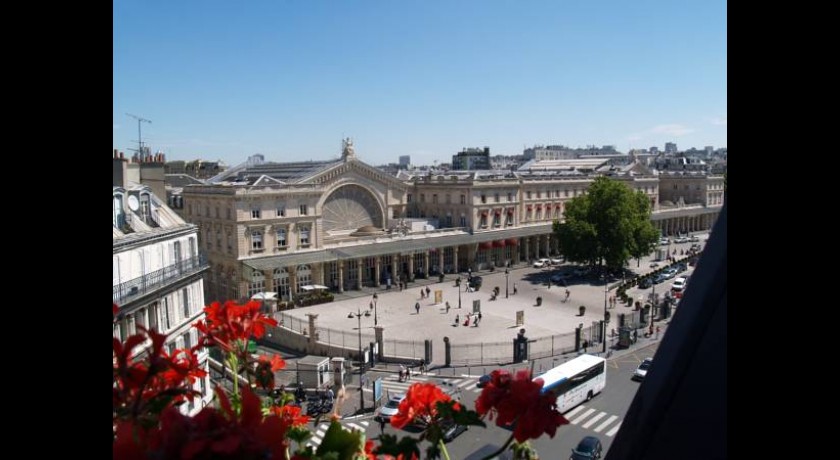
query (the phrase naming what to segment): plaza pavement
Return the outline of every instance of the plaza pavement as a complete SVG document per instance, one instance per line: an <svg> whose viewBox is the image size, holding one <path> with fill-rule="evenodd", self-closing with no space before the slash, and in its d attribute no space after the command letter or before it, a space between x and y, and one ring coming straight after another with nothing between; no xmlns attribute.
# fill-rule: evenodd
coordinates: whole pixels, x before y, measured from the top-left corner
<svg viewBox="0 0 840 460"><path fill-rule="evenodd" d="M508 279L509 298L505 298L506 280L504 270L474 272L484 279L481 288L476 292L464 292L465 280L463 276L460 289L455 285L456 274L448 274L441 284L436 276L429 280L418 279L402 291L395 287L391 289L367 289L337 294L335 302L287 310L282 312L306 323L308 313L318 314L317 327L343 331L356 336L358 321L356 317L348 318L348 313L368 310L374 291L378 294L376 312L386 345L389 340L418 341L429 339L433 341L435 364L443 362L443 338L448 337L453 345L505 342L510 343L522 327L529 339L571 333L582 323L586 328L603 318L605 302L604 282L590 277L573 279L569 282L570 300L563 303L566 287L546 284L549 275L566 266L537 269L525 264L510 268ZM465 315L472 312L473 302L480 299L482 318L478 326L463 327ZM629 268L640 275L651 271L652 256L639 261L631 260ZM373 311L370 316L360 318L364 336L373 336L374 316ZM617 314L631 311L630 307L620 304L610 309L611 319L610 326L614 325ZM650 291L633 288L627 293L636 298ZM524 325L516 326L516 313L524 310ZM608 297L613 295L620 280L608 284ZM490 300L492 289L498 285L501 293L494 302ZM429 298L421 299L420 291L428 286L431 290ZM440 303L434 303L436 290L443 290L443 297ZM656 287L662 294L668 289L670 282L665 282ZM683 243L670 248L687 249L691 243ZM542 306L535 306L538 295L543 298ZM586 307L584 315L580 316L579 309L581 305ZM705 246L705 233L701 237L701 245ZM447 314L445 307L447 300L451 307ZM415 310L415 305L420 302L419 315ZM462 308L458 309L459 289ZM513 295L514 282L519 292ZM455 326L454 318L459 316L459 324Z"/></svg>

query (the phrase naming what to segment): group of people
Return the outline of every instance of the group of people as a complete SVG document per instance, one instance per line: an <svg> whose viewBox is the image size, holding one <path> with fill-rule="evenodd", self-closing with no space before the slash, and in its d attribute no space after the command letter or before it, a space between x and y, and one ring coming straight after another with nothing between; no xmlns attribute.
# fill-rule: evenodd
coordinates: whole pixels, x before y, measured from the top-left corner
<svg viewBox="0 0 840 460"><path fill-rule="evenodd" d="M482 318L482 314L480 311L476 314L469 314L469 313L465 315L465 320L462 326L469 327L470 325L471 320L474 327L478 327L479 322ZM455 318L454 325L457 326L460 324L460 314L457 314Z"/></svg>
<svg viewBox="0 0 840 460"><path fill-rule="evenodd" d="M425 299L430 297L430 293L431 291L429 287L427 285L424 290L422 287L420 292L421 294L421 299Z"/></svg>
<svg viewBox="0 0 840 460"><path fill-rule="evenodd" d="M402 382L409 380L410 380L411 374L410 368L408 368L405 366L401 364L400 366L399 373L399 381Z"/></svg>

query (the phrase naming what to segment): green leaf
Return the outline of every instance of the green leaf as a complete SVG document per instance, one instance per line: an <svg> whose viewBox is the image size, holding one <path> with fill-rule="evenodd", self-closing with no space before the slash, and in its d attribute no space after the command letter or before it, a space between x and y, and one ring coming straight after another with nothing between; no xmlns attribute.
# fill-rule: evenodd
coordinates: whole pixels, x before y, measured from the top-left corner
<svg viewBox="0 0 840 460"><path fill-rule="evenodd" d="M337 421L333 420L323 438L323 439L316 452L319 457L326 458L327 453L338 453L337 459L342 460L350 460L354 458L357 453L363 450L364 446L364 434L358 431L348 431L342 428L341 424Z"/></svg>
<svg viewBox="0 0 840 460"><path fill-rule="evenodd" d="M377 455L387 454L396 457L400 454L403 454L404 458L410 458L413 454L420 458L420 451L417 446L418 440L407 435L398 441L396 435L383 434L379 437L380 445L373 451Z"/></svg>

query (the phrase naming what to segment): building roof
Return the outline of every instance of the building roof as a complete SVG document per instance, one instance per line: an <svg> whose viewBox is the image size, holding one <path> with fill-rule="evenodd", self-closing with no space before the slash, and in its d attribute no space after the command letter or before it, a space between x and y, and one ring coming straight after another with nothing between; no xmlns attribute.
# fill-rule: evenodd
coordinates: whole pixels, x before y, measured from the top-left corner
<svg viewBox="0 0 840 460"><path fill-rule="evenodd" d="M267 185L272 183L267 178L273 179L282 183L288 183L292 184L301 182L310 177L339 163L343 163L343 160L315 161L311 161L279 163L272 162L233 168L209 180L215 183L226 181L244 183L251 185Z"/></svg>
<svg viewBox="0 0 840 460"><path fill-rule="evenodd" d="M204 184L205 182L187 174L165 174L165 182L166 186L177 188L181 188L187 185L191 185L198 184L196 185Z"/></svg>

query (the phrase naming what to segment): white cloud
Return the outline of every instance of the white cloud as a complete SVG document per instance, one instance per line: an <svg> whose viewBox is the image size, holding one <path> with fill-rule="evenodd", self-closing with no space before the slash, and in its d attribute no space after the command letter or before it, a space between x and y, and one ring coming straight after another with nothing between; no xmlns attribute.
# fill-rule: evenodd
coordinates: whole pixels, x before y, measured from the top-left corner
<svg viewBox="0 0 840 460"><path fill-rule="evenodd" d="M678 124L665 124L656 126L649 131L652 133L661 134L665 134L671 136L677 137L685 135L694 132L694 129L689 128L685 126Z"/></svg>
<svg viewBox="0 0 840 460"><path fill-rule="evenodd" d="M721 126L726 126L727 124L727 118L714 118L711 120L711 124Z"/></svg>
<svg viewBox="0 0 840 460"><path fill-rule="evenodd" d="M644 136L640 134L632 134L625 139L628 141L639 141L644 139Z"/></svg>

